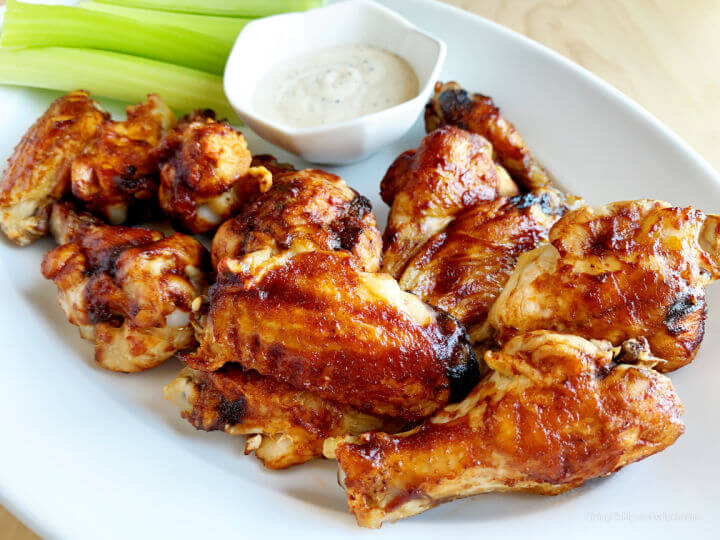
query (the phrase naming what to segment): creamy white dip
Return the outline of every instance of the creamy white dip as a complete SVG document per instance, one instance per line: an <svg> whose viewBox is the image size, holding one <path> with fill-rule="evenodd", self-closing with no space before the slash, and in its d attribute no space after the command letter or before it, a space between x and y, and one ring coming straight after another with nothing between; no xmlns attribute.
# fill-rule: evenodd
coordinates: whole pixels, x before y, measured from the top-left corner
<svg viewBox="0 0 720 540"><path fill-rule="evenodd" d="M310 127L346 121L391 107L409 100L418 95L419 87L417 75L404 59L384 49L362 45L345 45L319 50L279 63L262 79L255 91L254 104L257 112L270 119L294 127Z"/></svg>

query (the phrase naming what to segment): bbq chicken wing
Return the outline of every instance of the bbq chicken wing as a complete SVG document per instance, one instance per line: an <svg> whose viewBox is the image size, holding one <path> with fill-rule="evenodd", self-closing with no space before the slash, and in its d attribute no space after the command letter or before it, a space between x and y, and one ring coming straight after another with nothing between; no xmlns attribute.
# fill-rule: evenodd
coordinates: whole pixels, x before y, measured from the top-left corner
<svg viewBox="0 0 720 540"><path fill-rule="evenodd" d="M533 157L523 139L512 124L503 116L490 98L480 94L470 94L456 82L442 83L438 82L435 87L435 92L426 106L425 115L426 132L430 132L442 126L454 125L485 137L493 145L499 161L518 185L528 191L548 186L550 182L548 175Z"/></svg>
<svg viewBox="0 0 720 540"><path fill-rule="evenodd" d="M0 186L0 227L5 235L16 244L24 246L47 234L51 204L67 194L70 177L71 165L95 139L101 127L108 117L86 91L75 91L58 98L26 133L10 158Z"/></svg>
<svg viewBox="0 0 720 540"><path fill-rule="evenodd" d="M664 450L683 433L682 405L668 378L650 367L654 364L640 342L629 342L622 353L605 341L589 341L576 336L535 331L512 338L501 351L487 353L485 360L493 370L461 403L448 406L411 431L395 435L373 432L326 445L326 453L337 456L340 468L339 479L347 491L349 506L361 526L372 527L419 513L445 501L492 491L525 491L553 495L576 487L588 480L605 476L631 463Z"/></svg>
<svg viewBox="0 0 720 540"><path fill-rule="evenodd" d="M319 250L345 250L357 256L364 270L370 272L377 271L380 265L382 242L375 218L369 201L350 188L340 177L320 170L308 169L300 171L289 171L274 174L272 187L232 219L225 222L217 231L212 241L212 259L215 267L226 257L239 258L256 250L269 249L276 255L289 248L294 243L303 243L306 247Z"/></svg>
<svg viewBox="0 0 720 540"><path fill-rule="evenodd" d="M467 328L473 345L486 342L486 319L489 310L515 268L519 255L545 242L551 226L578 201L551 190L543 189L509 198L504 197L480 203L461 214L442 231L431 237L408 263L399 281L400 287L419 296L423 301L447 311L456 318Z"/></svg>
<svg viewBox="0 0 720 540"><path fill-rule="evenodd" d="M137 228L101 225L87 215L79 216L60 203L53 211L52 224L59 240L71 240L47 253L42 265L43 276L54 281L58 289L58 299L70 322L79 327L82 338L95 341L95 360L103 367L114 371L135 372L156 366L178 351L191 347L196 343L190 322L191 302L206 290L205 270L209 263L206 250L193 238L179 234L164 237L160 232Z"/></svg>
<svg viewBox="0 0 720 540"><path fill-rule="evenodd" d="M158 157L157 148L163 136L175 123L175 116L158 95L150 94L145 103L127 107L127 121L119 122L106 119L101 125L98 137L72 165L71 184L73 195L84 203L85 207L114 224L126 222L130 210L146 207L137 214L144 215L150 202L156 200L158 189Z"/></svg>
<svg viewBox="0 0 720 540"><path fill-rule="evenodd" d="M212 111L197 111L182 119L175 128L168 133L160 147L161 154L159 201L161 209L180 227L187 231L198 234L214 231L222 222L236 214L249 199L268 189L272 182L272 175L269 170L261 166L253 167L251 155L244 136L225 122L216 121Z"/></svg>
<svg viewBox="0 0 720 540"><path fill-rule="evenodd" d="M272 377L263 376L254 371L244 371L238 366L229 364L214 372L203 372L186 368L165 389L165 397L181 408L183 417L198 429L207 431L220 430L232 435L249 435L245 447L245 454L253 452L269 469L280 469L304 463L322 455L324 441L331 437L360 434L370 430L397 431L401 425L395 421L362 413L352 407L336 404L307 391L299 390Z"/></svg>
<svg viewBox="0 0 720 540"><path fill-rule="evenodd" d="M500 342L520 333L540 328L573 333L587 338L606 339L617 345L626 339L645 336L654 354L665 360L657 366L660 371L671 371L689 363L695 355L703 336L706 311L704 286L720 276L720 217L705 214L692 208L679 208L660 201L640 200L613 203L595 208L585 207L566 214L551 229L548 244L520 255L516 269L489 313L488 321Z"/></svg>
<svg viewBox="0 0 720 540"><path fill-rule="evenodd" d="M492 200L500 196L512 196L518 194L518 189L501 166L494 163L492 145L482 137L452 126L447 126L434 131L425 137L417 150L410 150L400 155L391 165L381 183L381 194L383 199L391 208L384 237L384 249L383 270L397 279L401 274L406 264L429 238L444 229L453 218L466 209L482 201Z"/></svg>
<svg viewBox="0 0 720 540"><path fill-rule="evenodd" d="M266 248L239 259L223 258L218 269L218 280L209 291L209 309L198 351L183 358L188 366L203 371L215 371L227 363L236 362L263 375L271 376L296 388L314 392L339 404L353 406L365 413L414 420L427 416L450 401L461 399L479 379L478 363L468 343L465 331L453 318L421 302L416 296L402 291L390 275L362 272L359 260L350 253L339 251L286 251L279 255Z"/></svg>

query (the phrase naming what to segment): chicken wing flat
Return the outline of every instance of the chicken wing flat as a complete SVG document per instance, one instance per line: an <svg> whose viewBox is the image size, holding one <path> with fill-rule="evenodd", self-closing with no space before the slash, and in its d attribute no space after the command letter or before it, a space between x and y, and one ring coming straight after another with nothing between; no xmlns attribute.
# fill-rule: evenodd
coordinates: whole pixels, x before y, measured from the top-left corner
<svg viewBox="0 0 720 540"><path fill-rule="evenodd" d="M244 136L225 122L216 121L213 111L206 110L194 112L180 121L176 127L168 133L161 145L161 153L159 201L161 209L180 227L187 231L198 234L214 231L221 223L238 212L249 199L268 189L272 182L272 173L262 166L252 167L252 159Z"/></svg>
<svg viewBox="0 0 720 540"><path fill-rule="evenodd" d="M488 320L500 342L520 333L532 330L547 329L574 333L587 338L606 339L617 345L626 339L645 336L654 354L664 360L657 368L662 371L671 371L689 363L695 355L703 336L706 313L705 286L720 276L720 217L705 214L692 208L679 208L660 201L639 200L613 203L595 208L585 207L566 214L551 229L548 244L521 255L516 268L490 312Z"/></svg>
<svg viewBox="0 0 720 540"><path fill-rule="evenodd" d="M26 133L9 160L8 167L0 184L0 228L9 239L19 245L24 246L47 234L51 204L63 197L68 190L72 163L96 137L101 127L108 117L86 91L75 91L58 98Z"/></svg>
<svg viewBox="0 0 720 540"><path fill-rule="evenodd" d="M605 476L631 463L661 451L673 443L685 430L681 418L683 407L669 379L651 368L655 360L637 352L642 343L628 344L635 354L625 355L605 341L589 341L576 336L537 331L512 338L501 351L487 353L485 360L493 370L461 403L448 406L415 429L396 435L373 432L326 446L326 453L336 455L340 468L340 480L347 491L349 506L361 526L372 527L419 513L445 501L491 491L528 491L552 496L578 486L588 480Z"/></svg>
<svg viewBox="0 0 720 540"><path fill-rule="evenodd" d="M492 201L482 202L459 215L441 232L429 239L408 263L399 281L400 287L419 296L423 301L447 311L467 327L473 344L485 341L487 313L515 268L519 255L546 241L550 227L575 203L555 191L543 189L509 198L501 197Z"/></svg>
<svg viewBox="0 0 720 540"><path fill-rule="evenodd" d="M397 431L400 427L398 422L362 413L352 407L336 404L313 393L297 389L272 377L263 376L254 371L244 371L238 366L228 364L216 372L203 372L186 368L165 389L165 397L181 408L183 417L198 429L207 431L220 430L232 435L249 435L245 449L246 454L253 452L269 469L280 469L304 463L318 457L322 457L323 443L327 438L362 433L372 430Z"/></svg>
<svg viewBox="0 0 720 540"><path fill-rule="evenodd" d="M289 248L293 243L302 242L309 248L328 251L345 250L357 256L364 270L370 272L377 271L380 265L382 242L375 218L369 201L352 189L338 176L321 170L308 169L274 174L272 187L232 219L225 222L217 231L212 241L212 260L215 268L226 257L239 258L254 251L266 248L277 254Z"/></svg>
<svg viewBox="0 0 720 540"><path fill-rule="evenodd" d="M85 207L114 224L124 223L128 217L128 211L136 207L147 207L150 201L155 201L158 190L158 159L157 148L163 136L175 123L175 116L158 95L150 94L145 103L128 107L126 121L118 122L107 119L102 123L98 137L72 165L71 186L73 195L84 203Z"/></svg>
<svg viewBox="0 0 720 540"><path fill-rule="evenodd" d="M425 109L425 119L426 131L430 132L442 126L453 125L483 136L491 143L497 154L499 161L521 187L528 191L547 186L551 183L548 175L533 157L522 137L512 124L503 116L490 98L480 94L470 94L456 82L442 83L438 82L435 87L435 91Z"/></svg>
<svg viewBox="0 0 720 540"><path fill-rule="evenodd" d="M213 371L232 361L301 389L312 391L339 404L350 405L366 413L413 420L427 416L451 400L461 399L479 379L478 363L469 345L465 331L454 318L425 304L414 295L402 291L390 275L362 272L358 259L348 252L288 251L274 257L268 249L254 252L241 259L223 259L218 270L218 280L209 291L209 310L199 349L183 357L187 365L198 370Z"/></svg>
<svg viewBox="0 0 720 540"><path fill-rule="evenodd" d="M58 289L58 299L70 322L79 327L82 338L95 341L95 360L103 367L114 371L133 372L155 367L178 351L191 347L196 343L193 330L189 323L192 300L206 291L205 269L209 264L209 257L204 247L190 236L176 234L163 238L162 233L145 229L103 225L92 222L92 218L75 214L64 205L58 205L51 219L58 238L73 240L50 251L42 263L43 276L54 281Z"/></svg>
<svg viewBox="0 0 720 540"><path fill-rule="evenodd" d="M502 167L494 162L492 145L484 138L453 126L446 126L432 132L424 138L418 149L405 152L392 163L381 183L381 197L391 208L384 237L384 251L383 270L397 279L401 274L406 264L429 238L443 229L458 214L482 201L491 200L501 196L512 196L518 194L518 189Z"/></svg>

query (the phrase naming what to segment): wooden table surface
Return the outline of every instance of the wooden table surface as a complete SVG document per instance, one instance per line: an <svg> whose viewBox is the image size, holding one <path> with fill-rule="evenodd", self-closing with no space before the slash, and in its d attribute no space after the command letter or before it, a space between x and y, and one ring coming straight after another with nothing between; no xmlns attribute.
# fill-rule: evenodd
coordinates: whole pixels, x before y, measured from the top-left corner
<svg viewBox="0 0 720 540"><path fill-rule="evenodd" d="M720 170L720 73L718 62L720 47L720 0L444 0L449 3L487 17L524 34L548 46L598 75L631 97L667 124L704 156L716 169ZM0 538L7 540L28 540L38 538L0 505Z"/></svg>

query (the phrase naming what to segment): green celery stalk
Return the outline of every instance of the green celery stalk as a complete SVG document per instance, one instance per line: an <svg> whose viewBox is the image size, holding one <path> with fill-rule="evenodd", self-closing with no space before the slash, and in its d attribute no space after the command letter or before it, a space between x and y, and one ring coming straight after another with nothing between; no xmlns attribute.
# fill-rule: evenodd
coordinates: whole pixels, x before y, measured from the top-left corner
<svg viewBox="0 0 720 540"><path fill-rule="evenodd" d="M301 11L317 7L325 3L325 0L97 0L103 3L115 4L134 7L158 10L213 15L235 16L242 17L260 17L292 11Z"/></svg>
<svg viewBox="0 0 720 540"><path fill-rule="evenodd" d="M215 37L221 40L230 48L234 43L237 36L244 26L253 19L246 18L210 16L127 7L111 4L106 4L94 1L84 1L78 4L80 8L127 17L146 22L182 28Z"/></svg>
<svg viewBox="0 0 720 540"><path fill-rule="evenodd" d="M142 22L132 18L68 6L29 4L11 0L7 5L0 36L0 44L4 47L71 47L108 50L150 58L218 74L222 74L231 46L217 38L189 30L148 22Z"/></svg>
<svg viewBox="0 0 720 540"><path fill-rule="evenodd" d="M216 111L219 117L225 117L238 124L236 116L224 95L221 77L189 68L138 57L112 52L84 49L56 48L0 49L0 84L17 85L69 91L81 88L88 90L91 94L130 103L142 102L148 93L158 93L168 105L179 114L186 113L196 108L210 108Z"/></svg>

